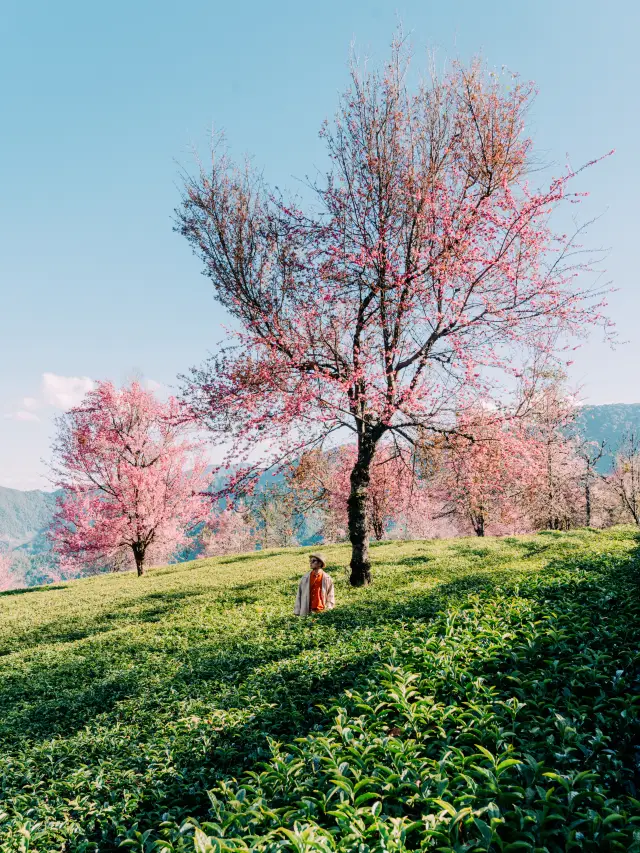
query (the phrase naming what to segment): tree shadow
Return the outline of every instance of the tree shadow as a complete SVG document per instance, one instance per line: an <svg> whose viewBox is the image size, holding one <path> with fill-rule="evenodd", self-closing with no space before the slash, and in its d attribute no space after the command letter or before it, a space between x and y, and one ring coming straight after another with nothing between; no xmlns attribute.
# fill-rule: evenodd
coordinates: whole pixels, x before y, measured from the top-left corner
<svg viewBox="0 0 640 853"><path fill-rule="evenodd" d="M280 725L283 705L290 705L290 717L302 732L316 720L309 708L319 701L327 701L370 669L378 655L359 654L352 670L350 661L332 665L330 658L337 645L349 643L354 633L401 620L427 619L443 606L447 598L469 590L482 588L487 578L480 575L412 596L409 602L366 596L325 613L314 622L289 615L269 617L269 638L255 649L250 636L246 640L231 630L227 636L209 636L208 631L191 638L188 647L169 653L160 652L154 640L129 642L122 635L121 628L161 622L191 599L205 598L211 593L183 591L153 592L125 601L79 623L72 619L60 619L16 638L16 647L8 646L0 652L0 657L44 644L70 644L86 640L106 644L110 650L103 667L84 643L42 669L32 667L26 680L23 672L0 674L0 737L13 743L27 739L45 741L53 737L70 736L90 724L94 718L107 714L125 700L146 695L150 683L131 674L135 670L110 672L109 654L118 656L116 660L142 662L154 659L152 682L157 693L176 691L197 700L200 691L215 706L247 703L237 692L256 674L258 693L276 706L271 723ZM283 586L281 580L238 583L222 591L216 590L212 602L218 608L232 610L239 605L251 605L260 601L259 587ZM309 675L305 656L319 648L326 650L328 660L322 663L323 675L317 678ZM261 673L268 666L287 669L286 676L274 676L274 685L267 685ZM287 665L300 658L300 673Z"/></svg>
<svg viewBox="0 0 640 853"><path fill-rule="evenodd" d="M260 557L264 560L265 554L258 551L254 553L245 555L240 555L229 558L221 559L217 560L219 565L228 565L242 562L246 562L255 560L255 559Z"/></svg>
<svg viewBox="0 0 640 853"><path fill-rule="evenodd" d="M128 600L122 600L94 616L85 616L81 622L67 617L48 622L28 632L20 633L10 638L16 645L0 646L0 658L16 651L37 647L42 644L72 643L115 631L120 628L130 625L158 622L164 617L176 611L180 603L186 600L194 601L205 596L207 592L189 591L168 591L151 593Z"/></svg>
<svg viewBox="0 0 640 853"><path fill-rule="evenodd" d="M50 584L48 585L36 586L23 589L8 590L6 591L0 592L0 599L13 596L23 595L27 595L32 593L56 591L64 590L70 588L65 584Z"/></svg>
<svg viewBox="0 0 640 853"><path fill-rule="evenodd" d="M534 540L518 540L514 538L510 538L504 541L512 548L520 552L524 558L530 558L538 556L553 547L553 543L547 542L545 541L541 542Z"/></svg>
<svg viewBox="0 0 640 853"><path fill-rule="evenodd" d="M513 562L513 553L503 547L503 543L500 540L500 547L478 543L472 544L472 542L468 541L449 545L448 549L449 553L460 559L461 558L476 566L483 566L493 571L497 568L503 565L508 565Z"/></svg>
<svg viewBox="0 0 640 853"><path fill-rule="evenodd" d="M517 654L507 646L479 646L476 658L465 656L465 676L462 681L453 675L437 696L438 702L463 706L472 701L463 686L478 682L489 684L495 702L508 703L517 695L523 709L531 699L517 684L534 684L546 695L541 704L548 707L549 714L560 721L555 746L549 739L539 742L540 753L530 746L526 726L521 727L521 745L512 731L515 750L526 748L533 760L560 767L569 774L590 771L595 751L586 747L566 749L562 727L570 721L569 742L574 743L572 732L576 731L579 744L594 744L601 738L602 717L598 710L605 698L617 707L633 709L640 693L640 666L633 638L640 611L640 547L614 557L606 553L552 558L536 577L516 580L507 572L470 575L443 585L431 594L416 596L409 604L386 607L383 618L404 624L422 621L471 595L476 597L500 587L502 595L512 595L529 600L542 623L550 614L550 604L562 604L552 616L560 615L560 627L537 633L537 641L528 648L519 645ZM608 781L607 796L624 798L640 796L640 718L628 713L609 714L605 745L619 769ZM347 632L370 624L368 607L352 605L322 614L323 625ZM467 734L468 745L475 747L476 741L498 749L498 737L502 730L480 724ZM251 740L254 726L270 732L271 718L260 715L250 724L225 734L236 741ZM377 655L369 655L354 684L366 683L381 662ZM601 626L605 622L606 636L618 638L603 656ZM567 674L583 667L583 680L570 688ZM603 611L602 602L603 581L612 609ZM294 735L304 737L300 730L290 733L285 741L292 744ZM231 761L225 769L228 774L241 768ZM220 777L220 766L214 768L215 778ZM331 722L324 718L320 724L321 728ZM340 693L352 685L341 685Z"/></svg>
<svg viewBox="0 0 640 853"><path fill-rule="evenodd" d="M395 561L398 565L410 567L410 568L422 566L427 563L434 562L435 558L430 555L420 555L418 556L402 558L396 561Z"/></svg>

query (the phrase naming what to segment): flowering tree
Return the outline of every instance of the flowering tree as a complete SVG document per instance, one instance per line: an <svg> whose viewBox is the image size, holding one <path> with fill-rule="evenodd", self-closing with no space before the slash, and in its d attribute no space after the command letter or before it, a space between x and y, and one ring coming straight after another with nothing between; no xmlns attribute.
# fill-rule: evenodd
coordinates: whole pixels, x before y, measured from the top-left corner
<svg viewBox="0 0 640 853"><path fill-rule="evenodd" d="M150 561L167 560L185 540L187 532L205 519L210 508L210 500L201 494L206 487L205 464L200 445L188 438L181 408L174 398L163 404L136 382L119 390L109 382L100 382L85 398L83 402L58 419L58 434L53 448L57 486L63 490L50 533L54 550L59 557L62 571L114 569L135 565L139 576Z"/></svg>
<svg viewBox="0 0 640 853"><path fill-rule="evenodd" d="M233 459L247 459L257 446L265 448L262 467L293 460L305 449L320 446L334 431L348 429L355 436L357 451L349 478L348 525L352 547L351 583L370 582L368 496L376 448L385 436L411 445L418 433L436 435L451 429L455 413L480 394L499 393L498 375L517 371L518 357L529 348L548 355L561 334L582 333L601 316L592 295L577 284L572 240L554 234L548 222L551 211L568 198L569 171L538 192L525 182L532 147L523 127L533 88L513 78L508 89L476 63L467 68L457 65L444 77L408 90L403 46L396 44L384 72L361 73L355 65L334 124L322 126L331 164L325 178L313 187L317 204L306 211L270 192L250 166L236 169L222 146L214 147L211 164L187 180L177 227L202 259L218 300L237 321L237 346L225 349L187 377L184 390L193 410L221 442L231 441ZM235 484L257 471L248 461Z"/></svg>
<svg viewBox="0 0 640 853"><path fill-rule="evenodd" d="M540 463L537 470L535 485L531 492L527 511L534 528L566 529L581 521L583 516L583 487L584 465L579 456L580 443L575 429L576 407L575 399L564 388L564 374L551 371L541 375L538 389L531 397L527 420L529 429L540 450Z"/></svg>
<svg viewBox="0 0 640 853"><path fill-rule="evenodd" d="M577 454L583 463L582 482L584 493L585 517L585 522L587 527L591 527L593 505L594 487L601 479L596 468L597 463L602 459L606 445L605 439L599 442L589 441L584 440L577 448Z"/></svg>
<svg viewBox="0 0 640 853"><path fill-rule="evenodd" d="M348 529L348 502L351 489L350 478L357 456L357 446L348 443L328 451L313 450L303 455L298 465L293 468L290 480L291 487L303 509L315 505L321 505L327 514L326 527L326 539L341 539ZM426 494L417 479L412 459L405 453L387 443L382 442L371 468L371 475L367 498L367 516L373 536L379 541L389 533L391 528L399 524L408 529L406 522L411 514L413 521L426 514Z"/></svg>
<svg viewBox="0 0 640 853"><path fill-rule="evenodd" d="M204 542L204 556L213 556L246 552L255 550L257 539L256 534L247 509L243 505L235 507L227 507L214 517L205 530L203 538Z"/></svg>
<svg viewBox="0 0 640 853"><path fill-rule="evenodd" d="M21 588L23 584L15 573L13 565L13 560L10 554L0 552L0 592Z"/></svg>
<svg viewBox="0 0 640 853"><path fill-rule="evenodd" d="M439 492L447 511L466 521L478 536L484 536L489 526L496 532L523 525L523 506L526 498L534 488L542 458L540 445L527 429L525 424L518 420L504 421L496 413L480 410L466 412L458 420L456 433L448 442L439 479Z"/></svg>
<svg viewBox="0 0 640 853"><path fill-rule="evenodd" d="M613 491L617 496L625 514L633 519L636 525L640 525L640 439L637 433L633 429L624 438L616 456L615 468L607 480Z"/></svg>
<svg viewBox="0 0 640 853"><path fill-rule="evenodd" d="M301 458L287 471L287 484L294 498L296 509L301 515L305 515L312 509L320 511L322 518L322 536L325 542L336 542L345 538L347 530L347 510L348 490L344 489L348 482L349 468L340 470L340 462L344 453L343 448L334 448L327 451L313 449L302 454Z"/></svg>
<svg viewBox="0 0 640 853"><path fill-rule="evenodd" d="M297 535L303 520L296 512L294 497L289 490L280 483L275 482L262 488L251 496L250 503L251 516L256 523L257 540L262 548L281 547L291 547L297 543Z"/></svg>

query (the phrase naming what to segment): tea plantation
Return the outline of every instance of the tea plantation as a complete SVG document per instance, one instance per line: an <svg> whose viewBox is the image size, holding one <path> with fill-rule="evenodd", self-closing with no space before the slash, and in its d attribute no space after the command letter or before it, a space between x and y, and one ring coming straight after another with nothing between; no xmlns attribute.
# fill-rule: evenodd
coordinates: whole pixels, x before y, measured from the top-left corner
<svg viewBox="0 0 640 853"><path fill-rule="evenodd" d="M0 851L271 851L640 851L640 544L635 530L620 529L499 539L381 544L373 549L375 584L369 589L349 589L346 579L347 548L326 548L339 602L335 611L302 620L291 616L297 581L308 563L305 548L217 558L152 570L147 577L112 575L0 596Z"/></svg>

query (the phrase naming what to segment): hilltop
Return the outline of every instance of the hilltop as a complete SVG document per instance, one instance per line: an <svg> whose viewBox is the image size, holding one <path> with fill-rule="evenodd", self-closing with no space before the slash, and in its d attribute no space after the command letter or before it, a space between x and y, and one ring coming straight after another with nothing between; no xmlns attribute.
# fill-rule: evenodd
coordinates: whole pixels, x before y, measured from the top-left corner
<svg viewBox="0 0 640 853"><path fill-rule="evenodd" d="M307 550L295 549L213 558L152 570L147 578L114 574L0 596L0 773L3 783L0 847L3 851L114 851L120 844L137 851L413 850L638 850L634 834L640 819L635 745L638 737L638 658L637 533L623 528L495 539L381 543L373 548L375 586L354 590L346 584L347 547L326 548L339 606L320 618L297 619L291 615L297 580L307 565Z"/></svg>

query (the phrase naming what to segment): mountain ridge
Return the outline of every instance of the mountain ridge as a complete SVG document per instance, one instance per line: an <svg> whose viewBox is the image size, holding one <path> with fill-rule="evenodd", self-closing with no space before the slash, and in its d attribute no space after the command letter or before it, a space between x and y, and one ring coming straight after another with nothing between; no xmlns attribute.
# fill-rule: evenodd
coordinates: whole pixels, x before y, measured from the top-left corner
<svg viewBox="0 0 640 853"><path fill-rule="evenodd" d="M37 537L49 524L59 492L48 492L36 489L24 491L7 487L0 486L0 542L7 548L15 548L26 544Z"/></svg>
<svg viewBox="0 0 640 853"><path fill-rule="evenodd" d="M626 436L632 429L640 433L640 403L615 403L611 404L589 405L581 406L576 421L580 431L586 440L599 442L605 440L605 451L597 467L600 473L605 473L613 467L615 453Z"/></svg>

